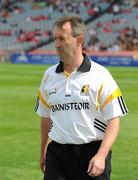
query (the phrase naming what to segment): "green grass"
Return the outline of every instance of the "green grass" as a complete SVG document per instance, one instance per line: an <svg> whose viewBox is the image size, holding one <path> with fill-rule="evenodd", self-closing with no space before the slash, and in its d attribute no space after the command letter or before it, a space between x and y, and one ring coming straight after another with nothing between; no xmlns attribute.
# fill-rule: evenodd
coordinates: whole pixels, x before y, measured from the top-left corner
<svg viewBox="0 0 138 180"><path fill-rule="evenodd" d="M42 174L39 168L39 156L40 138L39 117L35 114L33 110L38 90L42 76L44 71L47 67L46 65L24 65L4 64L0 64L0 180L42 180ZM121 120L121 128L119 136L117 141L113 147L112 170L112 176L111 180L134 180L138 179L138 110L138 68L109 67L109 69L117 81L124 95L127 105L129 109L129 114Z"/></svg>

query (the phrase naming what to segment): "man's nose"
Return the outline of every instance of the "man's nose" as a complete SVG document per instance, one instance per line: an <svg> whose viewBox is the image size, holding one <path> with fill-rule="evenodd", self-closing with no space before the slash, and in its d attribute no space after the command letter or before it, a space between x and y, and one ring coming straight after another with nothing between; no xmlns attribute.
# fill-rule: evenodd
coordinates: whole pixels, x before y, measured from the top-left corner
<svg viewBox="0 0 138 180"><path fill-rule="evenodd" d="M60 48L61 46L61 44L59 40L56 40L55 43L56 48Z"/></svg>

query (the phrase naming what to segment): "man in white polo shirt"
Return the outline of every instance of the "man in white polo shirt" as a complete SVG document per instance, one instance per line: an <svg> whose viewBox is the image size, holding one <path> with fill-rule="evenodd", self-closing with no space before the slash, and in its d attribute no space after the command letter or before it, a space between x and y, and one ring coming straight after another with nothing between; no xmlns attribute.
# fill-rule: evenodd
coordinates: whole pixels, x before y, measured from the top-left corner
<svg viewBox="0 0 138 180"><path fill-rule="evenodd" d="M40 86L39 93L35 109L37 113L41 118L41 146L40 165L41 169L44 173L44 180L88 180L92 179L99 180L109 180L111 171L111 148L117 137L119 130L120 117L124 116L128 111L123 99L121 91L109 72L105 68L90 60L88 56L82 52L82 47L84 43L85 35L85 24L79 17L73 16L67 16L69 17L64 17L55 22L53 34L56 48L60 61L59 63L47 69L45 72ZM47 145L48 137L49 137L53 140Z"/></svg>

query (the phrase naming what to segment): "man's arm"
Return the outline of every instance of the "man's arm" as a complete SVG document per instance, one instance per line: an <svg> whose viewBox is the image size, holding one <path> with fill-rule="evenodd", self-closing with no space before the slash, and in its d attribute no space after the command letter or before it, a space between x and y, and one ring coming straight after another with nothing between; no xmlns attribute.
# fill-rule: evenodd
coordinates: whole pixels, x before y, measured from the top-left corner
<svg viewBox="0 0 138 180"><path fill-rule="evenodd" d="M112 119L108 121L107 127L104 138L103 139L100 147L97 153L90 161L88 168L88 174L91 176L99 176L104 171L105 165L105 160L108 154L118 135L119 131L120 122L120 118L118 117L113 119Z"/></svg>
<svg viewBox="0 0 138 180"><path fill-rule="evenodd" d="M48 140L48 136L49 130L51 126L51 119L49 118L42 117L41 120L40 124L41 136L41 145L40 160L40 167L43 172L45 171L45 157L46 151Z"/></svg>

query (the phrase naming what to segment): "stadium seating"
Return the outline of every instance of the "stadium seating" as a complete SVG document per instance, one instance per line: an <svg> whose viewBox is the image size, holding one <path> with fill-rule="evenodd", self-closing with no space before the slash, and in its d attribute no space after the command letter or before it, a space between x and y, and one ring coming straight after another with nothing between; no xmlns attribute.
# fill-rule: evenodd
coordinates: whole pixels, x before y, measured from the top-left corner
<svg viewBox="0 0 138 180"><path fill-rule="evenodd" d="M69 14L76 14L82 17L82 19L86 22L87 30L87 35L86 40L85 49L97 51L101 50L116 51L129 48L131 47L126 46L130 43L132 48L138 48L138 44L137 40L138 34L138 1L136 0L131 1L123 0L118 1L110 0L92 0L94 1L86 0L77 0L72 1L68 0L56 1L42 1L37 2L33 1L33 3L26 1L19 1L11 0L9 4L5 8L0 1L0 11L1 9L0 18L0 49L12 51L30 51L34 49L49 50L54 50L54 46L52 38L52 28L53 24L58 17Z"/></svg>

